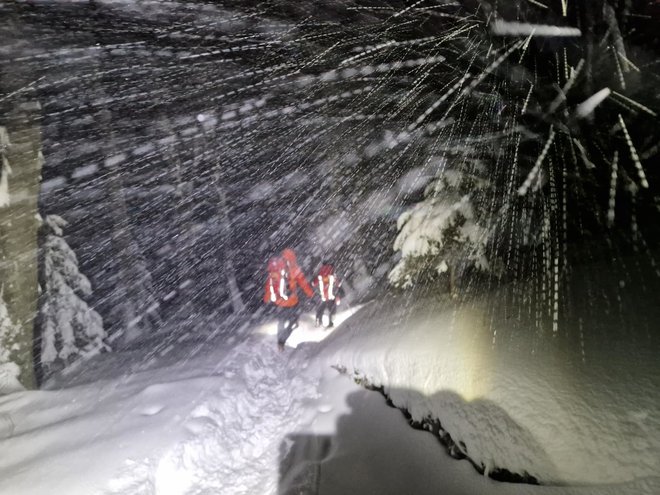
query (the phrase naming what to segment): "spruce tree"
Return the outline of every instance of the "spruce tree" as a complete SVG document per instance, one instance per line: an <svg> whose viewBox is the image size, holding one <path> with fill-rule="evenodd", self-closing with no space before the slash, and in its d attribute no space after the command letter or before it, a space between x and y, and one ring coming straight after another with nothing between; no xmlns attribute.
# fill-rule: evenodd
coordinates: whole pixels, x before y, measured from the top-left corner
<svg viewBox="0 0 660 495"><path fill-rule="evenodd" d="M55 215L47 215L44 224L46 234L42 249L44 268L44 284L40 307L42 327L41 348L41 363L46 374L67 366L77 359L90 357L109 348L104 341L106 337L101 317L97 312L90 308L83 298L91 294L91 285L87 277L80 273L76 256L63 237L63 229L68 223L62 218Z"/></svg>
<svg viewBox="0 0 660 495"><path fill-rule="evenodd" d="M476 268L484 271L489 270L490 266L487 256L489 233L481 224L478 214L479 204L489 183L472 174L466 173L462 170L443 170L426 188L423 200L414 205L400 215L397 224L399 232L394 244L394 249L401 252L401 259L388 276L390 281L396 287L407 288L420 284L425 285L441 278L447 278L449 292L455 295L457 278L467 269Z"/></svg>

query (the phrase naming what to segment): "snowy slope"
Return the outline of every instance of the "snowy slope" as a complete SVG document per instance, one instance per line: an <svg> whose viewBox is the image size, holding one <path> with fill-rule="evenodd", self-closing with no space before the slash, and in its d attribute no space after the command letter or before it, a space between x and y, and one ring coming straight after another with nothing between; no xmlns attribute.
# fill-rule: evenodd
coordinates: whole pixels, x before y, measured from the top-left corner
<svg viewBox="0 0 660 495"><path fill-rule="evenodd" d="M376 386L383 386L397 406L407 409L416 421L429 417L438 419L457 444L463 443L468 456L487 471L500 467L519 474L527 473L547 484L582 484L623 483L646 478L657 478L660 471L660 372L655 348L643 339L627 344L612 337L603 326L592 322L601 336L582 337L589 345L585 355L557 337L538 338L531 323L527 332L513 332L509 321L492 309L494 301L483 298L468 305L418 301L408 308L395 300L365 308L346 323L343 330L324 342L322 355L328 365L341 367ZM600 309L606 319L615 327L620 322Z"/></svg>

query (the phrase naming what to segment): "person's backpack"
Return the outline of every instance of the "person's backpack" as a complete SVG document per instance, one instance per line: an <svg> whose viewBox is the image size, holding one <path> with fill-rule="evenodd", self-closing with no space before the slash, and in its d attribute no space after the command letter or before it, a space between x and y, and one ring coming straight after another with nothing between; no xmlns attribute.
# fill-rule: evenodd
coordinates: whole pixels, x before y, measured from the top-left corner
<svg viewBox="0 0 660 495"><path fill-rule="evenodd" d="M314 285L318 285L321 298L323 301L330 300L335 300L339 303L339 299L343 294L340 282L334 274L334 266L329 263L324 263L320 269L317 278L314 282Z"/></svg>
<svg viewBox="0 0 660 495"><path fill-rule="evenodd" d="M289 273L285 261L280 258L271 258L268 264L268 277L267 288L269 301L274 303L278 300L288 300L291 296Z"/></svg>

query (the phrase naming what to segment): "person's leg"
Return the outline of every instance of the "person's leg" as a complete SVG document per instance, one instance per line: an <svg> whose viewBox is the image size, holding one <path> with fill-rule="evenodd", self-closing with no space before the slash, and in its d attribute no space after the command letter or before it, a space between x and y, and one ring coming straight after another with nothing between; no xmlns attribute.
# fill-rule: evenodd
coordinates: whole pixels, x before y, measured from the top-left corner
<svg viewBox="0 0 660 495"><path fill-rule="evenodd" d="M333 321L333 317L336 311L336 300L330 300L332 301L328 301L328 305L329 321L328 327L332 327L334 326Z"/></svg>
<svg viewBox="0 0 660 495"><path fill-rule="evenodd" d="M278 348L283 351L286 340L290 337L293 330L297 324L297 308L293 307L294 308L282 308L281 313L281 332L278 328Z"/></svg>
<svg viewBox="0 0 660 495"><path fill-rule="evenodd" d="M318 304L316 312L316 324L317 326L321 326L322 322L322 318L325 308L325 302L323 301Z"/></svg>
<svg viewBox="0 0 660 495"><path fill-rule="evenodd" d="M284 349L284 343L288 337L288 317L286 313L285 308L278 308L278 317L277 340L277 344L280 351Z"/></svg>
<svg viewBox="0 0 660 495"><path fill-rule="evenodd" d="M300 309L298 305L295 306L291 308L290 309L290 325L291 331L298 327L298 322L300 314Z"/></svg>

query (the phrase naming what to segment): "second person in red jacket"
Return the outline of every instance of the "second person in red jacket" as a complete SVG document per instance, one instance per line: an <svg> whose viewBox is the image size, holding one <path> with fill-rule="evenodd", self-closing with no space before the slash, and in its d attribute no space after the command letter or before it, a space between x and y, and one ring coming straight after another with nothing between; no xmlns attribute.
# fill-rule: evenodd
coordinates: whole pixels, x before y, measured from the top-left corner
<svg viewBox="0 0 660 495"><path fill-rule="evenodd" d="M333 317L336 311L336 308L340 301L340 298L343 293L339 279L335 276L334 267L330 262L324 262L319 271L318 275L311 283L317 287L321 300L317 307L316 316L316 325L319 326L322 324L322 316L327 309L329 319L328 328L333 327Z"/></svg>

